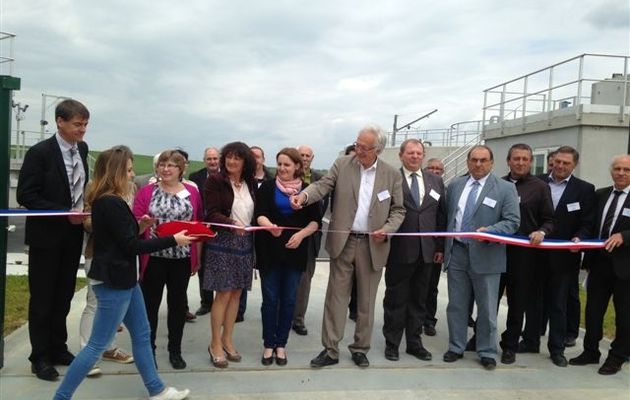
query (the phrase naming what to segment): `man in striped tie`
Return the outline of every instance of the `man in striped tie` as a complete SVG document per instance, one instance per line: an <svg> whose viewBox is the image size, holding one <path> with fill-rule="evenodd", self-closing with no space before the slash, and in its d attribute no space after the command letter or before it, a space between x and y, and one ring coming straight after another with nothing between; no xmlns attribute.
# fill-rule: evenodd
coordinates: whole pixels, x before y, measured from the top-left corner
<svg viewBox="0 0 630 400"><path fill-rule="evenodd" d="M29 333L32 350L29 359L32 364L32 371L39 378L45 380L55 380L58 375L54 365L69 365L75 357L68 351L66 319L74 292L77 271L82 250L83 236L82 216L63 217L28 217L26 222L25 242L29 247ZM67 99L58 104L55 111L57 134L31 147L26 154L20 171L17 192L17 202L29 210L83 211L83 191L88 178L87 152L89 148L83 140L89 118L89 112L85 106L76 100Z"/></svg>

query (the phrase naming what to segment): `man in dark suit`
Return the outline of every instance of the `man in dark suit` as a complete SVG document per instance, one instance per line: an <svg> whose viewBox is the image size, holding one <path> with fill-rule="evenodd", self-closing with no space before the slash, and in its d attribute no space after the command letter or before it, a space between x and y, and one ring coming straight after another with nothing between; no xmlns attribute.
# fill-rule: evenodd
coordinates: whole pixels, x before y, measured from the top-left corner
<svg viewBox="0 0 630 400"><path fill-rule="evenodd" d="M600 358L599 343L603 335L603 319L612 294L616 318L616 333L605 362L597 371L603 375L612 375L620 371L624 362L630 358L630 191L630 155L622 155L614 158L610 170L614 186L600 189L596 192L597 201L594 234L605 240L605 249L588 251L583 262L589 271L587 286L587 301L585 313L586 327L583 353L568 362L572 365L598 364Z"/></svg>
<svg viewBox="0 0 630 400"><path fill-rule="evenodd" d="M441 273L442 271L442 262L438 263L434 263L432 269L427 292L426 309L426 317L423 326L423 331L426 336L435 336L437 332L436 331L437 317L436 319L437 309L438 287ZM432 173L440 177L443 176L445 169L443 162L438 158L430 158L428 161L424 171Z"/></svg>
<svg viewBox="0 0 630 400"><path fill-rule="evenodd" d="M543 176L550 188L554 209L554 229L547 238L578 241L589 237L592 227L595 197L593 185L572 175L579 160L579 152L570 146L562 146L555 152L553 172ZM538 271L538 279L545 284L544 300L549 311L549 327L548 348L552 362L558 367L567 367L567 361L564 355L567 327L567 303L571 286L577 286L581 257L580 253L566 250L545 251L545 257ZM530 308L526 314L527 323L523 335L523 339L519 344L518 353L538 353L540 344L540 329L542 317L541 303L536 307Z"/></svg>
<svg viewBox="0 0 630 400"><path fill-rule="evenodd" d="M202 199L202 203L205 207L204 197L205 193L204 189L207 178L210 174L219 172L219 162L220 154L217 148L209 147L204 150L204 161L205 167L190 174L188 178L196 184ZM200 267L198 271L200 298L200 308L194 313L198 316L204 315L210 312L213 300L213 291L208 291L203 289L203 282L204 268ZM202 260L205 259L202 253Z"/></svg>
<svg viewBox="0 0 630 400"><path fill-rule="evenodd" d="M421 360L428 361L432 359L431 353L423 347L421 335L426 316L426 302L429 282L434 263L443 262L444 240L431 237L395 236L390 239L391 247L385 271L386 290L383 303L384 311L383 333L386 341L385 356L388 360L395 361L399 360L399 347L404 331L406 340L406 353L412 355ZM403 180L403 193L406 215L397 232L426 232L445 231L446 219L444 201L444 184L439 176L429 173L423 173L421 169L424 156L424 145L418 139L407 139L401 144L399 156L403 166L400 170Z"/></svg>
<svg viewBox="0 0 630 400"><path fill-rule="evenodd" d="M520 143L512 146L508 151L507 160L510 173L502 178L514 183L519 197L521 220L517 235L529 237L531 244L536 245L542 242L545 236L550 234L553 228L553 207L550 190L547 184L530 173L532 161L532 148L526 144ZM543 251L539 249L514 246L507 246L507 255L506 272L501 276L499 300L506 291L508 306L506 329L501 336L500 344L503 351L501 358L502 363L511 364L515 362L519 339L521 333L526 305L531 299L532 290L536 276L532 267L542 261Z"/></svg>
<svg viewBox="0 0 630 400"><path fill-rule="evenodd" d="M305 325L305 315L308 304L311 286L311 281L315 271L316 262L316 258L319 253L322 235L321 231L314 232L314 234L307 238L308 242L308 252L306 268L302 275L297 291L294 315L292 325L292 329L299 335L307 335L308 331ZM309 185L321 179L323 175L311 169L311 165L314 158L313 149L307 145L300 145L297 149L300 154L303 164L304 173L303 178L304 182ZM328 196L320 202L321 206L321 215L324 215L328 205Z"/></svg>
<svg viewBox="0 0 630 400"><path fill-rule="evenodd" d="M377 157L385 146L386 138L380 127L369 125L360 130L355 145L356 155L339 157L325 176L291 198L291 207L298 208L321 200L336 188L333 201L335 206L330 220L330 231L327 235L326 248L330 256L330 272L324 307L322 334L323 351L310 362L311 367L318 368L338 363L339 353L339 342L343 339L353 276L356 270L357 288L357 321L355 326L354 343L349 346L353 362L360 367L369 367L369 361L366 354L370 350L374 319L374 312L377 290L390 248L387 234L395 232L403 221L405 213L402 191L402 178L400 172Z"/></svg>
<svg viewBox="0 0 630 400"><path fill-rule="evenodd" d="M68 351L66 320L76 283L76 275L82 250L83 236L82 216L63 217L27 217L25 229L25 242L29 247L29 333L32 350L29 359L32 364L32 371L39 378L45 380L56 380L58 373L53 365L69 365L75 357ZM78 101L68 99L58 103L55 112L57 134L33 146L27 151L19 176L17 191L17 202L27 209L36 210L83 211L83 191L88 178L88 166L87 162L88 146L83 140L89 118L89 110Z"/></svg>
<svg viewBox="0 0 630 400"><path fill-rule="evenodd" d="M496 320L500 277L506 268L506 254L505 245L491 242L459 238L447 238L445 249L445 267L447 271L449 300L447 308L447 316L449 331L449 348L442 358L446 362L454 362L463 357L466 346L470 302L473 297L477 307L476 338L476 348L482 366L489 371L495 369L497 349L496 343L497 335ZM493 165L493 155L491 149L484 145L477 145L472 147L467 156L468 176L457 177L449 186L446 193L447 219L447 232L488 232L504 234L512 234L518 229L520 222L518 195L514 184L498 178L491 172Z"/></svg>

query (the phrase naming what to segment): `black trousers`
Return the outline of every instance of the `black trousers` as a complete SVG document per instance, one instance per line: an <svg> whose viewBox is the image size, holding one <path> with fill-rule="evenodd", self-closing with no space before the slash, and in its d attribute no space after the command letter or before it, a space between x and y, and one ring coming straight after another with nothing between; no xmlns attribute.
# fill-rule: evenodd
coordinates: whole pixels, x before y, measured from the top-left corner
<svg viewBox="0 0 630 400"><path fill-rule="evenodd" d="M43 248L30 246L29 251L28 280L30 295L28 315L29 323L29 336L32 349L29 360L33 362L44 360L52 361L57 355L67 351L67 335L66 318L69 312L76 285L76 277L82 249L82 234L70 240L64 240L56 248Z"/></svg>
<svg viewBox="0 0 630 400"><path fill-rule="evenodd" d="M424 323L424 326L435 326L437 322L436 316L437 308L438 286L442 268L442 264L437 264L435 263L428 267L431 269L427 291L426 308L426 315Z"/></svg>
<svg viewBox="0 0 630 400"><path fill-rule="evenodd" d="M599 343L603 335L603 320L607 307L612 296L615 312L615 321L616 329L615 338L610 346L608 357L620 362L627 360L630 355L630 280L619 279L615 274L610 258L603 254L598 257L598 262L591 266L587 282L587 300L585 314L586 331L584 339L584 351L600 356Z"/></svg>
<svg viewBox="0 0 630 400"><path fill-rule="evenodd" d="M506 330L502 333L500 345L503 350L511 350L516 352L518 348L518 343L523 327L524 316L528 302L534 292L534 282L536 278L536 274L533 268L543 260L540 250L511 246L507 246L506 253L507 253L506 272L501 275L498 300L500 300L504 292L506 293L508 305L508 311L506 325Z"/></svg>
<svg viewBox="0 0 630 400"><path fill-rule="evenodd" d="M202 306L208 306L210 309L212 306L214 296L214 292L210 290L204 290L203 287L204 274L205 269L202 264L198 270L197 275L198 275L200 298L200 302ZM202 250L201 260L205 260L204 250L205 252L205 246L202 246Z"/></svg>
<svg viewBox="0 0 630 400"><path fill-rule="evenodd" d="M190 276L190 258L178 259L172 259L157 257L150 257L141 284L144 299L151 331L151 342L154 352L156 348L156 333L158 325L158 315L164 288L167 287L167 305L168 349L169 353L181 353L181 344L185 322L187 302L187 289Z"/></svg>
<svg viewBox="0 0 630 400"><path fill-rule="evenodd" d="M567 306L567 330L566 334L567 338L577 338L579 335L579 328L581 311L579 293L579 271L574 271L576 274L575 278L571 280L568 293Z"/></svg>
<svg viewBox="0 0 630 400"><path fill-rule="evenodd" d="M407 349L416 348L422 345L421 338L422 328L426 314L426 302L429 279L433 264L429 263L425 264L421 258L413 263L396 263L388 264L385 270L386 291L383 303L384 309L384 321L383 332L387 345L398 348L402 339L403 332L405 333Z"/></svg>
<svg viewBox="0 0 630 400"><path fill-rule="evenodd" d="M530 304L527 309L526 318L526 324L523 334L523 339L528 348L539 348L545 309L549 317L548 348L550 354L563 354L565 347L565 342L567 338L567 307L571 287L578 284L579 275L580 255L564 250L555 250L544 253L544 261L538 264L536 280L540 280L540 286L535 286L535 291L543 290L544 303L541 301Z"/></svg>

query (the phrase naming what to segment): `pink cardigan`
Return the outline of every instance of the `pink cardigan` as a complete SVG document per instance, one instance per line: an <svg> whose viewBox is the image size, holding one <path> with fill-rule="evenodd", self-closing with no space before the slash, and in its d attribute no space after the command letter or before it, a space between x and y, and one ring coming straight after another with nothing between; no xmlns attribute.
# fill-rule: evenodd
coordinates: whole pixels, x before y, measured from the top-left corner
<svg viewBox="0 0 630 400"><path fill-rule="evenodd" d="M135 196L133 206L133 213L138 220L142 216L149 213L149 207L155 183L151 183L139 189ZM182 183L191 195L190 199L193 209L193 221L203 221L202 205L200 195L197 189L193 186L186 183ZM198 263L197 245L193 243L190 247L191 255L191 273L196 272L199 266ZM140 268L139 275L141 281L149 260L149 254L142 254L140 257ZM143 240L149 238L149 228L142 235Z"/></svg>

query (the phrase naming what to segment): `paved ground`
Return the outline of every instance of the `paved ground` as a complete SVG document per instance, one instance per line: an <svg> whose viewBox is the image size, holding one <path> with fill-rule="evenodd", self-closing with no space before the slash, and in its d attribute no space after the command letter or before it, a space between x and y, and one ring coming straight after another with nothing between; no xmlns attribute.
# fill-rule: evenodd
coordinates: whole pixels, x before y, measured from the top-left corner
<svg viewBox="0 0 630 400"><path fill-rule="evenodd" d="M400 362L390 362L383 357L384 342L381 332L383 286L379 295L372 349L368 355L371 362L371 368L361 370L354 366L346 349L351 340L354 324L348 320L340 363L336 366L317 371L308 367L309 360L321 350L320 333L323 304L328 272L328 262L319 262L317 268L307 320L309 335L303 338L292 333L288 347L289 365L264 367L259 362L262 349L260 307L261 301L259 280L255 281L250 297L245 322L237 325L235 342L243 357L242 363L231 363L227 370L219 370L210 365L206 349L209 336L209 315L198 317L196 322L186 324L182 351L189 368L177 372L170 367L166 348L165 307L161 311L160 328L158 334L158 361L160 373L167 383L192 389L192 399L319 399L337 398L365 400L376 399L471 399L478 398L501 399L617 399L630 400L630 366L626 364L622 372L612 377L598 376L596 366L559 368L551 364L546 351L537 355L518 355L517 362L510 366L501 365L493 372L482 370L474 353L466 353L465 358L453 364L445 364L440 358L447 347L447 335L444 311L446 300L446 281L442 280L440 287L438 335L424 339L425 345L433 354L433 362L423 362L405 354L403 345ZM0 399L51 399L58 384L38 380L31 374L27 357L29 350L28 333L25 325L5 339L5 367L0 372ZM101 361L102 377L85 380L76 394L76 399L130 399L147 398L134 365L121 365ZM68 321L71 351L78 351L78 324L85 297L85 289L75 296ZM191 308L196 309L199 301L196 276L190 285L189 296ZM8 273L21 273L25 267L15 265L14 260L23 256L10 254L8 258ZM119 336L119 345L130 350L129 337L124 333ZM503 328L506 310L504 304L500 309L499 326ZM581 340L578 346L566 352L568 358L580 353Z"/></svg>

